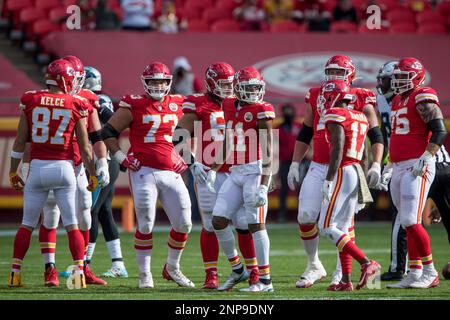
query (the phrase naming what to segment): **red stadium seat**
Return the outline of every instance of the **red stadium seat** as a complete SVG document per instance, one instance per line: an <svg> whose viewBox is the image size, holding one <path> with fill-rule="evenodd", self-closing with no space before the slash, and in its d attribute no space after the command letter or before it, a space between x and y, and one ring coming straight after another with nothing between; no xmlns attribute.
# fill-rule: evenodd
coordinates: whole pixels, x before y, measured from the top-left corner
<svg viewBox="0 0 450 320"><path fill-rule="evenodd" d="M211 0L187 0L184 5L184 9L185 8L191 7L189 8L203 9L214 6Z"/></svg>
<svg viewBox="0 0 450 320"><path fill-rule="evenodd" d="M419 25L426 24L432 24L430 23L439 24L443 24L445 23L445 19L443 15L441 13L433 11L423 11L425 12L418 13L417 16L417 21Z"/></svg>
<svg viewBox="0 0 450 320"><path fill-rule="evenodd" d="M444 16L449 17L450 15L450 1L442 1L437 7L437 11L444 15Z"/></svg>
<svg viewBox="0 0 450 320"><path fill-rule="evenodd" d="M416 28L415 24L411 23L398 23L390 26L389 32L392 34L415 33L416 33Z"/></svg>
<svg viewBox="0 0 450 320"><path fill-rule="evenodd" d="M8 11L16 12L28 7L30 7L33 5L32 0L8 0L6 3L6 7Z"/></svg>
<svg viewBox="0 0 450 320"><path fill-rule="evenodd" d="M36 36L41 37L42 37L51 32L60 30L60 26L56 24L54 24L49 21L45 19L43 20L39 20L33 23L33 32Z"/></svg>
<svg viewBox="0 0 450 320"><path fill-rule="evenodd" d="M280 21L276 22L273 22L270 26L270 31L273 32L300 32L301 30L300 26L296 23L292 21Z"/></svg>
<svg viewBox="0 0 450 320"><path fill-rule="evenodd" d="M188 20L188 24L187 31L192 32L208 32L209 30L209 26L207 22L203 20L195 19L197 20Z"/></svg>
<svg viewBox="0 0 450 320"><path fill-rule="evenodd" d="M67 12L65 7L61 7L52 9L51 10L49 13L49 18L51 22L58 23L60 22L68 16Z"/></svg>
<svg viewBox="0 0 450 320"><path fill-rule="evenodd" d="M387 33L388 31L387 29L383 27L380 29L368 29L365 21L364 21L359 25L358 30L359 33L368 34L374 34Z"/></svg>
<svg viewBox="0 0 450 320"><path fill-rule="evenodd" d="M20 22L24 24L29 24L37 20L44 19L47 17L46 13L44 10L35 8L33 7L28 7L30 8L26 8L21 11L20 12Z"/></svg>
<svg viewBox="0 0 450 320"><path fill-rule="evenodd" d="M63 6L66 7L71 5L75 5L77 4L77 0L64 0L63 2Z"/></svg>
<svg viewBox="0 0 450 320"><path fill-rule="evenodd" d="M216 21L223 19L230 19L232 18L231 13L230 11L227 12L217 8L212 7L204 10L202 15L202 19L206 21L209 25Z"/></svg>
<svg viewBox="0 0 450 320"><path fill-rule="evenodd" d="M336 22L332 22L330 26L330 32L335 33L355 33L358 31L358 27L357 24L354 23L349 21L334 21Z"/></svg>
<svg viewBox="0 0 450 320"><path fill-rule="evenodd" d="M233 20L225 19L224 20L220 20L215 22L211 27L211 31L214 32L231 32L240 31L240 25L237 21Z"/></svg>
<svg viewBox="0 0 450 320"><path fill-rule="evenodd" d="M234 0L220 0L216 2L216 8L220 9L227 12L232 12L239 4Z"/></svg>
<svg viewBox="0 0 450 320"><path fill-rule="evenodd" d="M406 9L397 9L390 11L387 13L387 17L388 21L392 24L405 23L415 23L415 18L414 13Z"/></svg>
<svg viewBox="0 0 450 320"><path fill-rule="evenodd" d="M447 29L443 24L430 23L428 24L423 24L419 26L418 31L419 34L448 34Z"/></svg>
<svg viewBox="0 0 450 320"><path fill-rule="evenodd" d="M195 19L201 19L202 11L201 9L194 8L190 7L186 7L181 10L180 11L183 17L188 20Z"/></svg>
<svg viewBox="0 0 450 320"><path fill-rule="evenodd" d="M35 5L35 7L40 9L47 10L58 7L62 4L61 3L59 0L36 0Z"/></svg>

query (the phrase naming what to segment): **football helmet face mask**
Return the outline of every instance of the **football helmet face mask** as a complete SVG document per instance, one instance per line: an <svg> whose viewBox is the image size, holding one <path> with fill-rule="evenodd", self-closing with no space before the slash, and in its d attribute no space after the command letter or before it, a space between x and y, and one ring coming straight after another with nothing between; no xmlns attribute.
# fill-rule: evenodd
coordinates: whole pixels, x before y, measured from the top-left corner
<svg viewBox="0 0 450 320"><path fill-rule="evenodd" d="M265 84L264 80L260 74L259 71L252 67L247 67L240 70L235 74L233 82L234 90L235 95L238 100L248 103L257 103L262 101L265 93Z"/></svg>
<svg viewBox="0 0 450 320"><path fill-rule="evenodd" d="M75 81L71 94L75 95L79 93L83 87L85 79L85 73L84 66L81 60L77 57L72 55L68 55L63 58L63 59L68 61L72 64L75 71Z"/></svg>
<svg viewBox="0 0 450 320"><path fill-rule="evenodd" d="M425 77L426 72L424 67L420 61L414 58L402 58L398 63L398 65L394 68L391 82L391 86L395 94L401 94L413 89L423 84Z"/></svg>
<svg viewBox="0 0 450 320"><path fill-rule="evenodd" d="M83 87L94 92L100 92L102 89L102 81L100 72L95 68L90 66L85 66L85 79Z"/></svg>
<svg viewBox="0 0 450 320"><path fill-rule="evenodd" d="M353 101L353 96L350 92L350 87L348 83L342 80L330 80L323 83L320 89L320 93L317 99L317 109L319 114L322 115L327 110L336 107L337 103L343 100L349 101Z"/></svg>
<svg viewBox="0 0 450 320"><path fill-rule="evenodd" d="M327 62L325 66L325 77L326 81L333 80L342 80L350 84L354 81L356 73L356 69L354 65L352 60L347 56L343 55L337 55L330 58Z"/></svg>
<svg viewBox="0 0 450 320"><path fill-rule="evenodd" d="M232 66L224 62L218 62L213 64L208 67L205 73L205 85L208 91L209 92L223 99L228 98L233 96L233 82L235 71Z"/></svg>
<svg viewBox="0 0 450 320"><path fill-rule="evenodd" d="M393 72L398 62L399 61L389 61L384 64L379 70L377 77L377 88L376 86L377 91L380 95L384 95L387 99L389 99L394 95L394 91L392 90L391 83Z"/></svg>
<svg viewBox="0 0 450 320"><path fill-rule="evenodd" d="M45 81L47 85L51 85L57 87L65 93L70 94L73 89L75 81L75 71L72 64L66 60L61 59L57 59L49 64L46 71L45 76Z"/></svg>
<svg viewBox="0 0 450 320"><path fill-rule="evenodd" d="M149 96L156 100L160 100L164 98L170 91L172 82L172 76L168 67L164 64L160 62L155 62L148 65L144 70L142 74L141 79L144 89Z"/></svg>

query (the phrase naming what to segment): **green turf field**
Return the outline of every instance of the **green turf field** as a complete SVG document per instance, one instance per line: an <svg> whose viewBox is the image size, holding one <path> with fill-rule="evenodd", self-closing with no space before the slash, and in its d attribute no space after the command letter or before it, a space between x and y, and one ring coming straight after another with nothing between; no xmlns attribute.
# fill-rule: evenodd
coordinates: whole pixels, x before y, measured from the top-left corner
<svg viewBox="0 0 450 320"><path fill-rule="evenodd" d="M228 293L222 293L200 289L203 283L204 275L199 247L199 235L198 228L192 232L182 259L182 270L198 287L194 289L179 288L174 282L168 282L162 279L161 272L167 253L166 239L168 235L167 231L154 232L154 245L152 261L152 269L155 285L155 289L143 290L138 288L137 267L131 234L122 234L121 239L125 263L130 276L128 279L108 279L108 286L89 286L84 290L68 290L62 278L60 288L47 288L43 286L43 266L36 235L32 239L32 245L24 261L23 270L23 277L26 287L11 289L6 286L11 261L13 237L9 235L0 236L0 299L121 299L173 299L177 300L188 299L204 300L209 299L415 299L450 299L450 281L442 278L440 286L430 290L399 290L385 289L385 283L381 283L381 289L366 289L349 293L326 292L326 288L330 280L329 276L322 282L309 289L295 289L295 282L305 267L306 259L300 246L297 225L293 224L283 225L268 225L271 244L271 268L275 292L260 294L241 293L236 290ZM368 256L380 262L384 270L388 268L390 228L388 224L371 223L373 224L357 223L356 228L357 242ZM439 272L445 263L450 260L450 250L445 231L441 224L428 229L431 239L434 260ZM100 234L92 265L93 271L99 274L111 266L102 235ZM320 257L330 276L336 264L335 247L326 239L321 239ZM57 268L62 272L71 261L68 252L67 239L65 235L59 235L57 247ZM229 274L230 269L222 253L220 257L219 274L223 282ZM354 286L359 278L359 267L354 263Z"/></svg>

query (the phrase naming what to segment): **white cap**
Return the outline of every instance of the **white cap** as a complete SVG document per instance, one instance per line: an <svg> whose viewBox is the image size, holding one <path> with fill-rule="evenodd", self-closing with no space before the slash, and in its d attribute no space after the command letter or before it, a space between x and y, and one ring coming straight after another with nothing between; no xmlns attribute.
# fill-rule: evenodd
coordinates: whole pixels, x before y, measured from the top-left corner
<svg viewBox="0 0 450 320"><path fill-rule="evenodd" d="M191 66L188 61L186 57L182 56L175 58L173 64L173 68L174 70L180 68L181 68L187 71L191 71L192 70Z"/></svg>

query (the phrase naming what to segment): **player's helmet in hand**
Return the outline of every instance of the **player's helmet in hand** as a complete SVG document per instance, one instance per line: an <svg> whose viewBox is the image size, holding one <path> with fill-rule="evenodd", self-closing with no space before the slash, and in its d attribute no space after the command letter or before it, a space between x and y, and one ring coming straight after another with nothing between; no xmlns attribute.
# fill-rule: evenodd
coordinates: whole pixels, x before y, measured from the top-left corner
<svg viewBox="0 0 450 320"><path fill-rule="evenodd" d="M73 65L69 61L61 59L57 59L49 64L46 71L45 76L45 81L47 85L55 86L61 89L65 93L71 93L73 89L75 80L75 71Z"/></svg>
<svg viewBox="0 0 450 320"><path fill-rule="evenodd" d="M221 98L228 98L233 96L233 82L235 71L232 66L224 62L218 62L210 65L207 69L205 73L205 85L208 91L213 94Z"/></svg>
<svg viewBox="0 0 450 320"><path fill-rule="evenodd" d="M265 83L263 78L257 69L253 67L245 67L237 72L234 77L233 83L235 96L239 100L248 103L256 103L262 101L265 93Z"/></svg>
<svg viewBox="0 0 450 320"><path fill-rule="evenodd" d="M376 86L377 92L381 95L383 95L388 99L392 97L394 93L391 85L391 81L393 73L394 70L398 63L398 61L387 61L379 70L377 76L377 88Z"/></svg>
<svg viewBox="0 0 450 320"><path fill-rule="evenodd" d="M84 88L95 92L100 92L102 89L102 81L100 72L95 68L90 66L84 66L85 74Z"/></svg>
<svg viewBox="0 0 450 320"><path fill-rule="evenodd" d="M344 55L335 55L328 60L325 66L325 76L326 80L341 80L345 81L350 84L354 81L356 73L356 69L352 60L348 56ZM342 75L329 74L331 70L343 70Z"/></svg>
<svg viewBox="0 0 450 320"><path fill-rule="evenodd" d="M141 77L142 82L145 90L148 95L154 99L159 100L166 96L170 92L172 81L172 76L168 67L164 64L160 62L153 62L145 67Z"/></svg>
<svg viewBox="0 0 450 320"><path fill-rule="evenodd" d="M320 93L317 99L317 108L320 115L327 110L336 106L337 102L344 100L353 101L353 96L350 92L351 89L348 83L342 80L330 80L323 83L320 89Z"/></svg>
<svg viewBox="0 0 450 320"><path fill-rule="evenodd" d="M399 61L397 66L394 68L393 73L391 84L392 88L396 94L401 94L405 92L415 88L424 83L426 70L422 64L419 60L411 57L407 57L409 58L404 58Z"/></svg>
<svg viewBox="0 0 450 320"><path fill-rule="evenodd" d="M77 57L72 55L68 55L63 58L63 59L68 61L72 64L75 71L75 82L71 94L78 94L83 87L85 79L85 73L84 66L81 60Z"/></svg>

